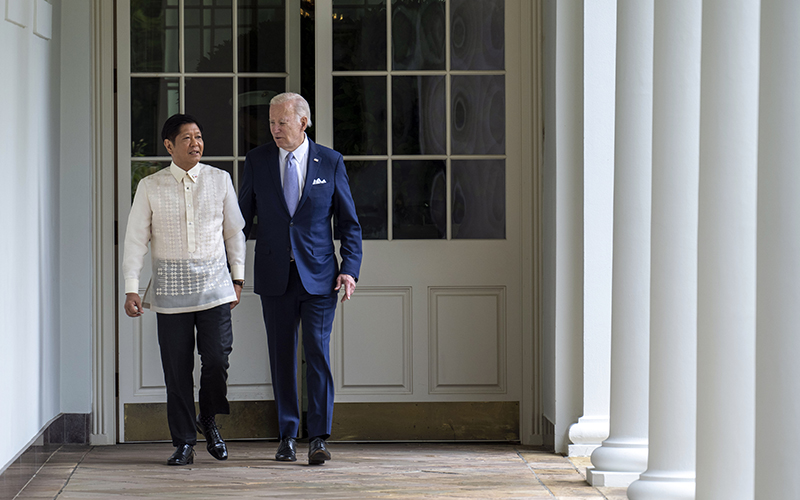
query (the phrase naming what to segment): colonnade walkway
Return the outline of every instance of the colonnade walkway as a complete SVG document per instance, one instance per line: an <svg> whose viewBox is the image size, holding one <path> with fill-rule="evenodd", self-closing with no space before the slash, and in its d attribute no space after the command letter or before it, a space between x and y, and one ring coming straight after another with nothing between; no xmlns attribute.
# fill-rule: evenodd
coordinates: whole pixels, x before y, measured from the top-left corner
<svg viewBox="0 0 800 500"><path fill-rule="evenodd" d="M222 462L214 460L206 451L204 442L198 442L194 464L186 467L169 467L164 464L174 448L165 443L106 446L65 445L57 448L16 498L21 499L99 499L112 500L148 498L166 499L271 498L312 499L413 498L440 498L625 499L625 488L595 488L585 482L585 468L589 459L573 459L523 446L508 444L387 443L377 444L331 443L332 460L321 466L309 466L306 462L307 443L298 443L298 461L293 463L277 462L274 458L277 442L232 441L228 444L230 459Z"/></svg>

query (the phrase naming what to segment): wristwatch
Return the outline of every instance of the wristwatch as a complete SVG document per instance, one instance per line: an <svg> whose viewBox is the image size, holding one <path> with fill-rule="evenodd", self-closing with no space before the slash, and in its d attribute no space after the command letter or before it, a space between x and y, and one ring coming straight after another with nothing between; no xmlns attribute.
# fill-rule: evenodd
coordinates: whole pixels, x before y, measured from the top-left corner
<svg viewBox="0 0 800 500"><path fill-rule="evenodd" d="M243 287L244 286L245 280L232 280L232 283L235 285L239 285L237 286Z"/></svg>

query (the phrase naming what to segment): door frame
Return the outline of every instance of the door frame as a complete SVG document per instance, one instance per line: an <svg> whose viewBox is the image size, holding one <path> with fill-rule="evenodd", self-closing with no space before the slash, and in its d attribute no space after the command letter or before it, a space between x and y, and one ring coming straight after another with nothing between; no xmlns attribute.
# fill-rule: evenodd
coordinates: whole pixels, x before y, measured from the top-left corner
<svg viewBox="0 0 800 500"><path fill-rule="evenodd" d="M92 202L93 250L93 324L92 421L91 444L116 444L119 426L116 404L117 351L120 305L118 294L116 264L118 245L116 205L117 131L115 48L116 44L116 1L92 0L92 54L93 198ZM529 168L522 168L521 198L522 220L522 303L531 305L522 308L523 384L520 412L520 436L523 444L544 445L546 429L542 418L541 327L542 221L541 190L543 132L542 99L542 1L506 0L514 14L506 17L507 32L518 33L519 43L507 43L519 51L512 56L519 62L520 79L506 84L519 86L521 101L508 121L519 126L508 132L521 134L521 158L530 158ZM330 10L329 2L318 1L318 13ZM318 90L318 97L331 97Z"/></svg>
<svg viewBox="0 0 800 500"><path fill-rule="evenodd" d="M521 134L520 158L530 158L529 168L523 168L521 174L521 203L522 217L521 240L523 260L521 264L522 274L522 304L529 304L530 308L522 307L522 343L523 357L522 370L523 384L520 411L520 433L522 444L531 445L547 445L552 431L543 414L542 391L542 185L544 132L543 101L543 53L542 0L522 1L514 3L518 16L506 19L507 33L509 22L520 23L513 31L519 35L519 47L524 47L528 50L519 49L518 55L520 81L506 83L520 86L519 93L521 100L518 107L511 107L513 113L519 113L518 117L510 116L507 121L519 124L519 129L510 132Z"/></svg>
<svg viewBox="0 0 800 500"><path fill-rule="evenodd" d="M92 418L90 440L91 445L115 444L117 440L118 421L116 411L117 327L120 304L117 296L116 259L117 248L116 217L116 126L115 14L116 1L92 0L91 12L92 18L92 173L92 257L94 270L92 278Z"/></svg>

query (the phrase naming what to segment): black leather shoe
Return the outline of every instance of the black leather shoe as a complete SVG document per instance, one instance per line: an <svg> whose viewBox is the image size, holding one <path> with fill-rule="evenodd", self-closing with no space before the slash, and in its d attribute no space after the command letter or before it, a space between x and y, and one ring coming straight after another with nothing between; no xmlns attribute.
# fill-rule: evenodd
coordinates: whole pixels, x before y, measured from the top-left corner
<svg viewBox="0 0 800 500"><path fill-rule="evenodd" d="M288 461L292 462L296 461L296 442L294 438L285 438L281 440L281 441L275 456L275 459L279 461Z"/></svg>
<svg viewBox="0 0 800 500"><path fill-rule="evenodd" d="M325 461L331 459L331 454L327 449L325 439L318 437L313 439L309 442L308 461L309 465L320 465L325 463Z"/></svg>
<svg viewBox="0 0 800 500"><path fill-rule="evenodd" d="M167 465L176 466L180 466L192 464L193 462L194 453L193 446L188 444L182 444L177 447L176 450L167 461Z"/></svg>
<svg viewBox="0 0 800 500"><path fill-rule="evenodd" d="M206 438L208 452L217 460L226 460L228 457L227 448L225 443L220 434L215 422L212 420L210 426L203 425L199 415L197 416L196 423L197 431Z"/></svg>

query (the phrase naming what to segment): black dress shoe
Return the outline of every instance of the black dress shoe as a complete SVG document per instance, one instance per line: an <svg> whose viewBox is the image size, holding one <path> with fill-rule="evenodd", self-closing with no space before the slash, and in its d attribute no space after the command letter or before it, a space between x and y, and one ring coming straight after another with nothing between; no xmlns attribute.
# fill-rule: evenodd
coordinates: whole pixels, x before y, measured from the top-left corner
<svg viewBox="0 0 800 500"><path fill-rule="evenodd" d="M320 465L325 463L325 461L331 459L331 454L327 449L325 439L318 437L313 439L309 442L308 461L309 465Z"/></svg>
<svg viewBox="0 0 800 500"><path fill-rule="evenodd" d="M213 417L209 425L205 425L201 420L199 414L196 421L196 427L199 433L206 438L208 452L217 460L226 460L228 457L227 448L225 443L220 434Z"/></svg>
<svg viewBox="0 0 800 500"><path fill-rule="evenodd" d="M281 440L281 441L275 456L275 459L279 461L288 461L292 462L296 461L296 442L294 438L285 438Z"/></svg>
<svg viewBox="0 0 800 500"><path fill-rule="evenodd" d="M193 463L193 459L194 453L193 446L188 444L182 444L177 447L175 451L167 461L167 464L173 466L179 466L188 465Z"/></svg>

